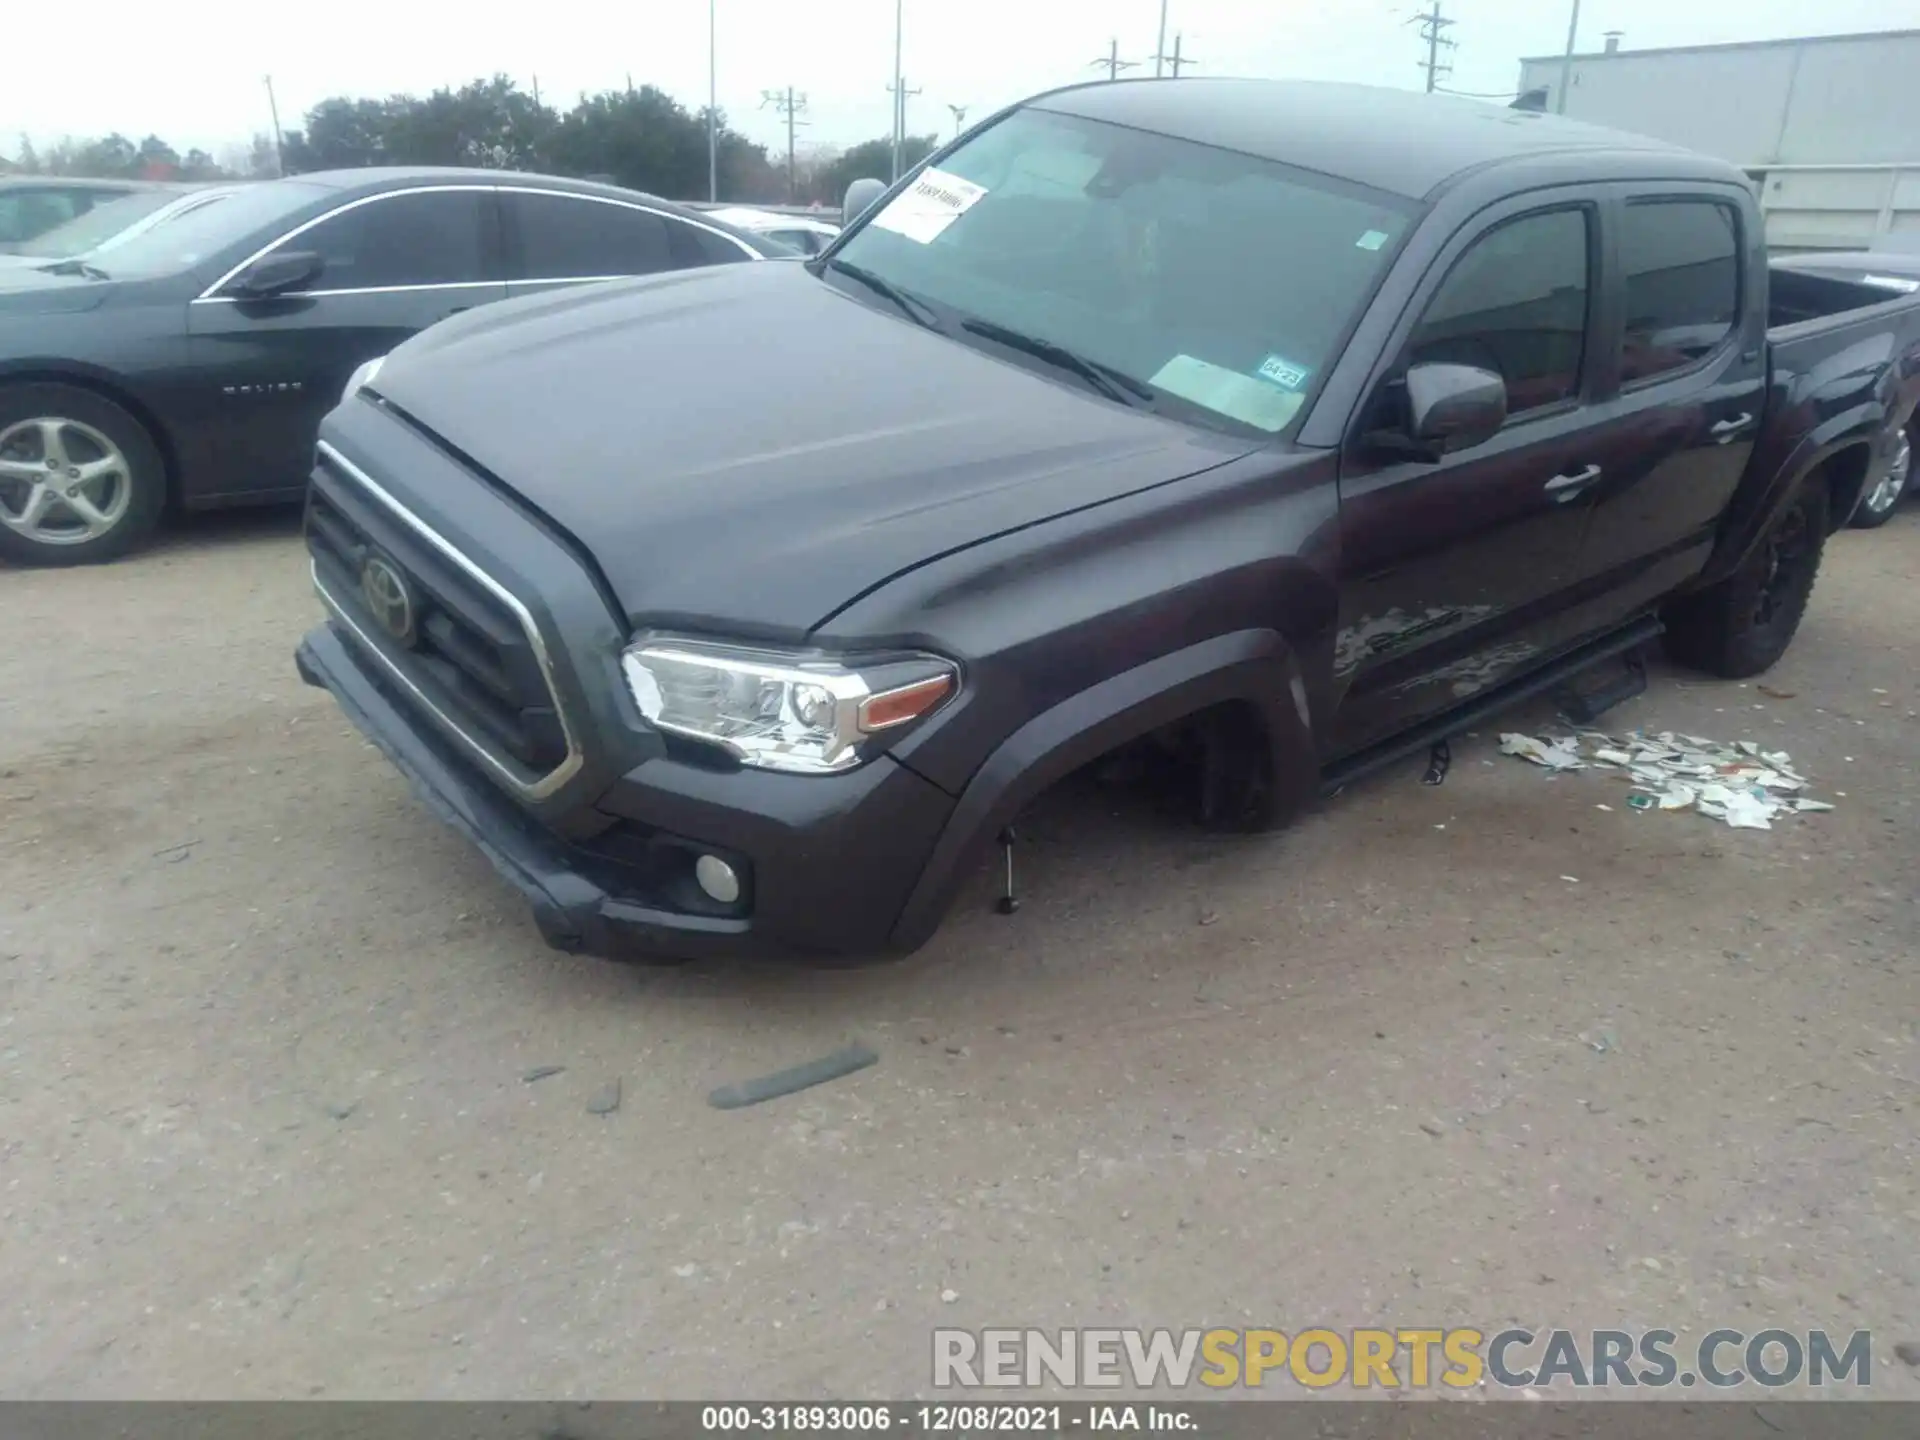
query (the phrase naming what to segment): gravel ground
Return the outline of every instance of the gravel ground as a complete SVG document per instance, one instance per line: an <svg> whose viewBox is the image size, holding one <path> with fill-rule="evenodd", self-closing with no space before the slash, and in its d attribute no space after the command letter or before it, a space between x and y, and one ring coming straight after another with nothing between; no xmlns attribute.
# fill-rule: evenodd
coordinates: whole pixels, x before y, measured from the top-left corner
<svg viewBox="0 0 1920 1440"><path fill-rule="evenodd" d="M1547 775L1497 754L1492 731L1458 746L1447 784L1426 789L1413 762L1339 797L1284 835L1228 843L1174 830L1129 790L1063 790L1027 826L1020 915L991 914L986 874L925 952L905 963L853 972L625 968L545 950L516 898L291 669L292 643L316 617L289 516L214 517L110 569L0 574L0 1286L10 1313L0 1384L5 1396L669 1396L911 1394L928 1388L932 1325L1664 1325L1695 1338L1714 1326L1873 1329L1878 1394L1920 1396L1895 1342L1920 1340L1915 845L1920 763L1915 514L1837 539L1799 642L1761 690L1668 674L1606 721L1784 746L1837 810L1758 833L1626 810L1614 781ZM727 1113L706 1105L711 1088L813 1058L857 1038L879 1051L878 1066L800 1096ZM617 1079L618 1109L588 1109Z"/></svg>

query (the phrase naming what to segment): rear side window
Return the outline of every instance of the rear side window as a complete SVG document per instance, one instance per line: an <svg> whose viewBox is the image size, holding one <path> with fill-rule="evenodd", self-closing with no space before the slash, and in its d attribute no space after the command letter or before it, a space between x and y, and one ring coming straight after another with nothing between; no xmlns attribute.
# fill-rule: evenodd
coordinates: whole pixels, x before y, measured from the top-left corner
<svg viewBox="0 0 1920 1440"><path fill-rule="evenodd" d="M354 206L284 241L276 250L319 252L326 264L310 293L477 282L487 279L482 240L487 192L479 190L401 192Z"/></svg>
<svg viewBox="0 0 1920 1440"><path fill-rule="evenodd" d="M669 241L667 222L654 213L613 202L553 195L509 193L505 197L518 228L522 260L521 277L530 280L566 280L641 275L678 268Z"/></svg>
<svg viewBox="0 0 1920 1440"><path fill-rule="evenodd" d="M797 230L775 230L766 232L770 238L790 248L800 254L810 256L818 253L824 246L824 238L812 231L796 229Z"/></svg>
<svg viewBox="0 0 1920 1440"><path fill-rule="evenodd" d="M683 242L688 252L687 263L692 265L731 264L750 260L755 257L739 243L727 236L695 225L682 223L675 227L675 237Z"/></svg>
<svg viewBox="0 0 1920 1440"><path fill-rule="evenodd" d="M1410 361L1468 364L1498 373L1506 383L1510 416L1566 402L1578 393L1586 340L1589 275L1589 221L1585 208L1568 208L1536 213L1505 222L1481 237L1461 256L1435 294L1410 340Z"/></svg>
<svg viewBox="0 0 1920 1440"><path fill-rule="evenodd" d="M1738 220L1731 206L1708 201L1653 200L1632 202L1626 209L1621 236L1621 255L1626 287L1626 316L1622 356L1622 383L1631 383L1686 368L1715 351L1736 328L1739 302Z"/></svg>

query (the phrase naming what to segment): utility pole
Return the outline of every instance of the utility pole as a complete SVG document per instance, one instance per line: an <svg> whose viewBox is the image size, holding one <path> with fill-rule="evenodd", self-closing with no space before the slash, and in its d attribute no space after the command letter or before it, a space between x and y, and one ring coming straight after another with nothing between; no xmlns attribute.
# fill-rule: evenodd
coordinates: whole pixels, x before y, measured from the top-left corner
<svg viewBox="0 0 1920 1440"><path fill-rule="evenodd" d="M923 87L908 88L902 76L897 86L890 87L894 94L895 136L892 179L897 180L902 168L902 148L906 134L906 102L908 97L923 94Z"/></svg>
<svg viewBox="0 0 1920 1440"><path fill-rule="evenodd" d="M970 107L962 105L957 105L949 103L947 107L953 115L955 139L957 139L961 131L965 116Z"/></svg>
<svg viewBox="0 0 1920 1440"><path fill-rule="evenodd" d="M894 73L892 89L894 94L893 137L892 151L891 180L897 181L901 168L901 155L904 127L904 81L902 72L903 18L903 0L896 0L896 35Z"/></svg>
<svg viewBox="0 0 1920 1440"><path fill-rule="evenodd" d="M272 78L270 74L263 77L271 114L275 144L276 166L276 175L285 176L284 143Z"/></svg>
<svg viewBox="0 0 1920 1440"><path fill-rule="evenodd" d="M1179 78L1182 66L1198 63L1191 58L1182 56L1182 35L1176 34L1173 52L1169 59L1172 78Z"/></svg>
<svg viewBox="0 0 1920 1440"><path fill-rule="evenodd" d="M1580 0L1572 0L1571 12L1567 40L1562 62L1555 113L1564 114L1567 106L1568 92L1570 88L1573 56L1576 48L1580 9Z"/></svg>
<svg viewBox="0 0 1920 1440"><path fill-rule="evenodd" d="M537 73L532 75L531 79L532 81L531 88L533 104L537 109L540 105L540 91Z"/></svg>
<svg viewBox="0 0 1920 1440"><path fill-rule="evenodd" d="M1427 73L1425 90L1431 94L1437 89L1440 78L1451 73L1452 67L1440 61L1440 51L1457 48L1457 42L1446 38L1444 32L1457 22L1442 15L1441 0L1431 0L1431 8L1416 17L1419 21L1419 35L1427 44L1427 59L1420 65Z"/></svg>
<svg viewBox="0 0 1920 1440"><path fill-rule="evenodd" d="M1160 0L1158 36L1154 58L1156 79L1163 75L1162 67L1166 49L1166 36L1168 0Z"/></svg>
<svg viewBox="0 0 1920 1440"><path fill-rule="evenodd" d="M1123 61L1118 58L1118 44L1117 38L1110 41L1109 56L1090 62L1093 67L1107 67L1109 81L1116 80L1120 69L1135 68L1139 62Z"/></svg>
<svg viewBox="0 0 1920 1440"><path fill-rule="evenodd" d="M762 109L771 104L787 121L787 169L789 185L789 204L797 203L797 188L795 170L795 126L808 123L797 119L798 114L807 108L808 102L805 93L797 94L791 85L783 91L762 91Z"/></svg>
<svg viewBox="0 0 1920 1440"><path fill-rule="evenodd" d="M717 203L717 21L716 16L717 0L709 0L709 95L708 120L709 180L709 203Z"/></svg>

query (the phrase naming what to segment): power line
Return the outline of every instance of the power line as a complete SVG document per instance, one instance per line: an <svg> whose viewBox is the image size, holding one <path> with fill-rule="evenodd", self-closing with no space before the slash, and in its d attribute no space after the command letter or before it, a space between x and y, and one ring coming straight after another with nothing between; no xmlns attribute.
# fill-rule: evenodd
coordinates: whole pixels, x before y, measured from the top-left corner
<svg viewBox="0 0 1920 1440"><path fill-rule="evenodd" d="M1182 56L1182 48L1183 36L1177 33L1171 54L1165 57L1171 72L1171 77L1178 79L1183 65L1192 65L1198 63L1192 58Z"/></svg>
<svg viewBox="0 0 1920 1440"><path fill-rule="evenodd" d="M783 90L762 90L762 109L770 105L785 118L787 127L787 168L789 187L788 203L796 203L797 190L795 164L795 126L810 123L798 120L797 116L808 108L807 95L797 92L790 85Z"/></svg>
<svg viewBox="0 0 1920 1440"><path fill-rule="evenodd" d="M897 85L890 85L886 88L894 94L895 134L893 179L898 180L902 166L901 150L906 140L906 102L909 97L922 94L924 90L920 87L908 88L904 76L899 76Z"/></svg>
<svg viewBox="0 0 1920 1440"><path fill-rule="evenodd" d="M1427 45L1426 59L1419 64L1427 72L1426 89L1430 94L1435 91L1441 78L1452 73L1452 66L1441 61L1440 52L1457 48L1457 42L1445 37L1445 32L1457 22L1442 15L1441 0L1432 0L1430 9L1414 17L1419 23L1419 36Z"/></svg>
<svg viewBox="0 0 1920 1440"><path fill-rule="evenodd" d="M1560 83L1555 107L1556 113L1564 114L1566 110L1572 70L1572 62L1577 42L1580 8L1580 0L1573 0L1570 13L1568 34L1560 72Z"/></svg>
<svg viewBox="0 0 1920 1440"><path fill-rule="evenodd" d="M894 91L892 137L891 180L897 180L900 175L904 125L904 82L902 68L903 42L903 0L896 0L896 14L893 83L889 88Z"/></svg>
<svg viewBox="0 0 1920 1440"><path fill-rule="evenodd" d="M284 139L277 107L277 103L271 74L263 77L271 114L274 135L276 163L276 175L285 176Z"/></svg>
<svg viewBox="0 0 1920 1440"><path fill-rule="evenodd" d="M1125 61L1118 59L1118 44L1117 39L1110 40L1109 54L1090 63L1092 67L1107 67L1109 81L1117 79L1118 72L1123 69L1135 68L1140 62Z"/></svg>

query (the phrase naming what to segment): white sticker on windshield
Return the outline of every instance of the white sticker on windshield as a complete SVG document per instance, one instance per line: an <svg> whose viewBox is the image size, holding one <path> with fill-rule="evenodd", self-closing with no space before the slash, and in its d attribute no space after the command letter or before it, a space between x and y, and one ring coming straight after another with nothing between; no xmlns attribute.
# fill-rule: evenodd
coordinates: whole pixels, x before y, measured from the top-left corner
<svg viewBox="0 0 1920 1440"><path fill-rule="evenodd" d="M900 234L921 244L929 243L982 198L987 192L986 188L953 174L933 167L922 172L908 189L891 201L873 220L874 226Z"/></svg>
<svg viewBox="0 0 1920 1440"><path fill-rule="evenodd" d="M1364 250L1377 251L1385 244L1389 237L1387 233L1377 230L1367 230L1356 242L1356 247Z"/></svg>
<svg viewBox="0 0 1920 1440"><path fill-rule="evenodd" d="M1269 432L1278 432L1290 422L1303 403L1304 395L1185 354L1174 356L1150 380L1150 384L1215 412Z"/></svg>

